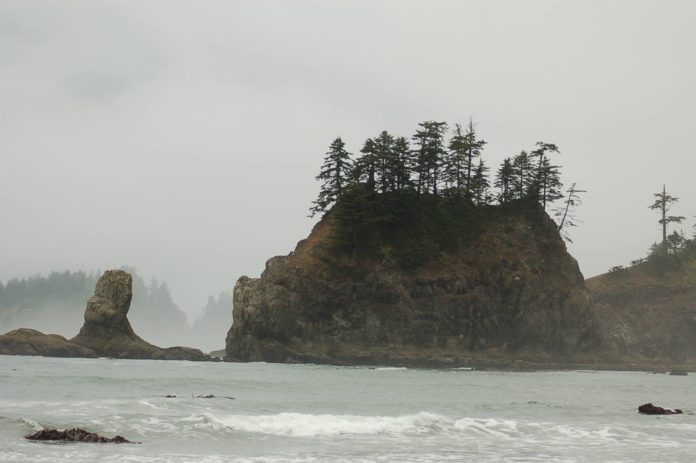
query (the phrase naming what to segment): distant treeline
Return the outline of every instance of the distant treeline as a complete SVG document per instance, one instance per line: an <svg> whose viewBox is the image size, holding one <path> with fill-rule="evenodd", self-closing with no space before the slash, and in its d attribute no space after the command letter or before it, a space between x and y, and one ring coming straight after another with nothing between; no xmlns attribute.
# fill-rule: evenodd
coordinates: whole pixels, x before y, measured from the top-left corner
<svg viewBox="0 0 696 463"><path fill-rule="evenodd" d="M418 240L432 234L425 221L444 231L435 244L438 249L456 239L456 231L466 229L479 215L476 211L493 205L510 206L537 203L546 211L548 205L564 197L560 175L561 167L551 159L560 152L554 143L538 142L533 149L505 158L492 177L483 155L486 142L478 136L473 121L464 127L457 123L451 131L445 122L427 121L421 123L411 139L392 135L386 131L365 141L359 155L354 156L346 150L344 141L339 137L331 143L317 179L322 182L320 192L311 209L311 215L332 213L338 221L340 241L355 250L390 234L395 226L408 226L410 231L419 233ZM578 190L574 186L567 192L565 204L557 210L559 229L572 225L572 207L579 203ZM413 240L407 247L416 244Z"/></svg>
<svg viewBox="0 0 696 463"><path fill-rule="evenodd" d="M37 275L27 278L9 280L6 285L0 280L0 311L11 309L27 309L41 307L59 302L61 304L84 304L94 291L98 275L93 273L86 273L81 271L75 272L63 271L65 272L52 272L47 276Z"/></svg>

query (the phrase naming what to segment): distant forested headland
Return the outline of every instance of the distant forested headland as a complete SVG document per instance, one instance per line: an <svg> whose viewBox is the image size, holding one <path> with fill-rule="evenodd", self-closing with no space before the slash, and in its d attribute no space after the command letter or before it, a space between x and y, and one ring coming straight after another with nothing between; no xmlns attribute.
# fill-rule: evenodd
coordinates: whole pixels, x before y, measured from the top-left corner
<svg viewBox="0 0 696 463"><path fill-rule="evenodd" d="M559 232L568 240L567 229L575 224L574 209L580 202L581 191L574 184L564 191L561 179L561 168L555 160L560 151L554 143L537 142L533 149L505 158L493 174L484 156L486 141L480 138L472 121L465 126L456 123L451 130L446 122L427 121L421 123L410 138L395 136L385 131L365 141L359 154L354 156L346 150L345 142L339 137L331 143L317 179L322 182L320 192L310 211L312 215L331 213L338 223L338 242L352 251L372 253L379 244L386 242L395 247L405 263L422 260L426 254L447 248L465 238L468 231L484 224L486 216L496 210L527 207L538 204L545 211L553 204L560 204L550 211L556 218Z"/></svg>

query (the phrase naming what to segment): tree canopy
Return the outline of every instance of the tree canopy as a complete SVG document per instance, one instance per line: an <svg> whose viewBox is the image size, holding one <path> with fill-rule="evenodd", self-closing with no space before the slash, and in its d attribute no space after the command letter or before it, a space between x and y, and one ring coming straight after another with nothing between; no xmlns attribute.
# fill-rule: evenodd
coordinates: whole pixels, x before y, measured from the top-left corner
<svg viewBox="0 0 696 463"><path fill-rule="evenodd" d="M553 160L560 152L556 144L539 141L530 151L521 151L518 155L505 158L499 168L493 170L494 178L489 177L491 170L483 152L487 142L480 137L472 120L465 126L457 123L451 128L445 121L422 121L411 137L397 136L385 131L365 140L359 154L354 156L347 152L342 138L336 138L330 145L317 179L322 182L320 192L311 209L311 215L332 213L339 222L344 241L354 249L381 225L396 227L414 223L416 219L436 214L448 216L438 224L444 229L455 222L461 224L464 217L474 217L476 209L496 206L513 207L515 203L538 203L543 209L564 197L561 179L561 168ZM573 207L580 203L575 195L565 206Z"/></svg>

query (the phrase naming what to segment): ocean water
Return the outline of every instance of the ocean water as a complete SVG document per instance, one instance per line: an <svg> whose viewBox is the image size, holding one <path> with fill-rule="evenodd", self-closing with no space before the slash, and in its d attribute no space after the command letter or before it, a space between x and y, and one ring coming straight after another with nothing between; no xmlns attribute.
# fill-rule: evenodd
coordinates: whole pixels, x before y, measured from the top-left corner
<svg viewBox="0 0 696 463"><path fill-rule="evenodd" d="M683 377L637 372L564 371L560 372L495 372L468 370L438 370L301 365L209 363L99 359L64 359L0 356L0 462L197 462L470 462L525 461L593 462L696 461L696 414L696 375ZM118 434L142 444L135 445L95 444L56 444L26 441L22 436L44 427L61 428L80 427L109 436ZM685 415L642 416L635 409L644 402L685 409ZM208 399L193 396L214 394Z"/></svg>

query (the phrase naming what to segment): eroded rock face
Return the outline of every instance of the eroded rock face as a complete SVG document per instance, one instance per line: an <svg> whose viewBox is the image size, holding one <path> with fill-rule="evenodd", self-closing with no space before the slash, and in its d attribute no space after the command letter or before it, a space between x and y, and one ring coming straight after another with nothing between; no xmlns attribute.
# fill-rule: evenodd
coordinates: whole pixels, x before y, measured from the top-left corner
<svg viewBox="0 0 696 463"><path fill-rule="evenodd" d="M588 291L592 299L595 316L598 321L604 347L615 355L629 359L633 362L653 363L656 368L685 372L696 365L696 275L691 271L695 262L691 262L683 268L662 272L653 270L645 263L626 269L597 276L587 280Z"/></svg>
<svg viewBox="0 0 696 463"><path fill-rule="evenodd" d="M308 238L299 243L293 254L270 259L260 279L240 277L234 291L234 322L227 336L226 352L228 360L287 362L449 365L462 364L479 359L498 359L504 362L526 351L533 360L543 362L555 359L572 359L575 354L597 345L597 329L585 290L583 277L575 260L569 255L550 218L538 208L496 216L481 234L447 255L438 256L414 271L406 272L389 259L356 260L348 255L336 253L331 241L333 223L329 218L319 223Z"/></svg>
<svg viewBox="0 0 696 463"><path fill-rule="evenodd" d="M145 341L135 334L127 318L128 312L132 298L132 276L127 272L120 270L109 270L104 273L97 282L94 295L88 300L84 318L85 322L79 333L71 342L91 349L103 356L122 358L150 358L159 348Z"/></svg>

